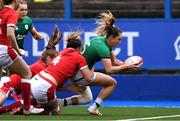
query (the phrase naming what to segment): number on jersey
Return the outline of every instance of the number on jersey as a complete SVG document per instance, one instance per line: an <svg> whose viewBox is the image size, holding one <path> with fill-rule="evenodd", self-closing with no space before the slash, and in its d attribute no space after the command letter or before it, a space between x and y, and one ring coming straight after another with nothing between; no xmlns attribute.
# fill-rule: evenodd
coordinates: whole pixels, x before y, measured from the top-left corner
<svg viewBox="0 0 180 121"><path fill-rule="evenodd" d="M61 55L58 55L52 62L52 63L54 66L57 65L57 62L58 64L61 58Z"/></svg>

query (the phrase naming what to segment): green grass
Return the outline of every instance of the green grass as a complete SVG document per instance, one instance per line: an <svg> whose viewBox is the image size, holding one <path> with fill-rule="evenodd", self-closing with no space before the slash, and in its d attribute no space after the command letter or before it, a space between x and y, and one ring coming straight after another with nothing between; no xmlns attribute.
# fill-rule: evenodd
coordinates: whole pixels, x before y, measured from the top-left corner
<svg viewBox="0 0 180 121"><path fill-rule="evenodd" d="M180 115L180 108L154 108L148 107L150 108L136 107L101 107L100 110L103 114L103 116L96 116L90 115L85 111L87 111L87 107L72 106L73 107L67 107L63 108L60 116L51 116L33 115L27 116L19 115L1 114L0 116L0 120L42 120L40 121L45 120L120 120L125 119L144 118L148 117L165 116L176 115ZM170 118L166 118L156 119L157 120L180 120L180 117L174 117Z"/></svg>

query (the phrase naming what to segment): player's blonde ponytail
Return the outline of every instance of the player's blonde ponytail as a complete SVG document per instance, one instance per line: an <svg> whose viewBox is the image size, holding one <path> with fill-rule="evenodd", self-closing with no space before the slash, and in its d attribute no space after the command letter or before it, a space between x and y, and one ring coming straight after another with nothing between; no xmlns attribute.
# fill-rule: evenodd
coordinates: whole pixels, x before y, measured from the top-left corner
<svg viewBox="0 0 180 121"><path fill-rule="evenodd" d="M96 27L96 32L97 34L102 36L107 34L108 30L112 27L113 27L115 20L115 18L112 13L108 10L107 11L100 13L97 17L96 22L98 25L97 29Z"/></svg>
<svg viewBox="0 0 180 121"><path fill-rule="evenodd" d="M111 36L115 37L119 35L119 34L123 32L119 29L119 28L114 25L115 20L116 20L112 13L108 10L99 14L96 20L96 22L98 25L96 29L96 33L101 36L106 36L106 38L109 38Z"/></svg>

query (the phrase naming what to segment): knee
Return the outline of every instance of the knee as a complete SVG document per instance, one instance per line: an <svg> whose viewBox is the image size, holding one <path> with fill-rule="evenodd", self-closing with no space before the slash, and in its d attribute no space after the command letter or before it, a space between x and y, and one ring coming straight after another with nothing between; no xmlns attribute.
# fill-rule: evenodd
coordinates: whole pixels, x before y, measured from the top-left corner
<svg viewBox="0 0 180 121"><path fill-rule="evenodd" d="M117 82L114 78L113 83L113 85L116 86L117 84Z"/></svg>
<svg viewBox="0 0 180 121"><path fill-rule="evenodd" d="M117 81L114 79L112 79L111 84L111 86L115 88L117 84Z"/></svg>

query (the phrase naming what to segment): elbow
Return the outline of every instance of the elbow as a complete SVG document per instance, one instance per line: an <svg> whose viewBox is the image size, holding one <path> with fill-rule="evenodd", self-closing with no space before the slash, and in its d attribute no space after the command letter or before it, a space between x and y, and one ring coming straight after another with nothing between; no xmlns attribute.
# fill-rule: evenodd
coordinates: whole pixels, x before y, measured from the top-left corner
<svg viewBox="0 0 180 121"><path fill-rule="evenodd" d="M38 33L36 33L32 36L37 40L40 40L44 38Z"/></svg>

